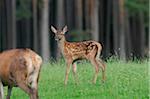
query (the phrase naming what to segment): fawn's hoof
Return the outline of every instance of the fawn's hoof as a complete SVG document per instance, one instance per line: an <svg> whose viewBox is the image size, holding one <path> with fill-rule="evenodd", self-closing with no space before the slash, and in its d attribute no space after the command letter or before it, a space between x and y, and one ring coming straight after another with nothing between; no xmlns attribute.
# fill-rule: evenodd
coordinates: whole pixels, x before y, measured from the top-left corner
<svg viewBox="0 0 150 99"><path fill-rule="evenodd" d="M95 83L97 82L92 80L92 84L97 84Z"/></svg>
<svg viewBox="0 0 150 99"><path fill-rule="evenodd" d="M105 83L107 81L103 80L102 79L102 83Z"/></svg>

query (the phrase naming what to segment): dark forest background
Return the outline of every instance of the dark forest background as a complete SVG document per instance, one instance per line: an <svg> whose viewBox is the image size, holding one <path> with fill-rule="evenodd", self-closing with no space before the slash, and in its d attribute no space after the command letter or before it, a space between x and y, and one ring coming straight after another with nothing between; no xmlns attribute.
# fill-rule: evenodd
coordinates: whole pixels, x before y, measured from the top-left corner
<svg viewBox="0 0 150 99"><path fill-rule="evenodd" d="M54 34L51 32L50 27L52 25L59 28L63 28L66 24L69 30L67 34L66 33L67 40L72 41L80 41L93 39L101 43L103 47L103 51L102 54L103 58L107 58L115 54L119 58L125 60L137 58L143 58L148 56L149 50L149 31L148 33L149 27L149 0L0 0L0 51L13 48L31 48L42 56L44 60L48 60L52 57L53 58L57 58L60 56L56 41L54 39Z"/></svg>

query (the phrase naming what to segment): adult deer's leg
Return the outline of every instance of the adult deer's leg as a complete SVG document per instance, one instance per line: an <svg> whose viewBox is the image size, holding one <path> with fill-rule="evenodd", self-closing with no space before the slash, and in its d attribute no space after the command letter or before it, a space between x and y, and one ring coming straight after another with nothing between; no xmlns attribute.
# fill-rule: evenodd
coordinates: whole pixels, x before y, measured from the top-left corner
<svg viewBox="0 0 150 99"><path fill-rule="evenodd" d="M34 78L30 81L30 82L32 90L33 90L33 97L36 99L38 99L38 85L39 75L40 69L38 67L31 76Z"/></svg>
<svg viewBox="0 0 150 99"><path fill-rule="evenodd" d="M38 99L39 98L38 95L38 87L32 87L32 83L31 85L32 90L33 94L32 92L33 98L34 99ZM37 82L33 82L33 83L37 85Z"/></svg>
<svg viewBox="0 0 150 99"><path fill-rule="evenodd" d="M3 85L1 79L0 80L0 99L4 99L4 98Z"/></svg>
<svg viewBox="0 0 150 99"><path fill-rule="evenodd" d="M30 99L37 99L33 97L33 91L30 86L28 86L25 82L22 82L18 83L18 86L30 96Z"/></svg>
<svg viewBox="0 0 150 99"><path fill-rule="evenodd" d="M17 74L19 75L16 77L17 84L19 88L20 88L30 96L30 99L37 99L37 97L34 97L34 91L27 82L26 74L21 74L21 72Z"/></svg>
<svg viewBox="0 0 150 99"><path fill-rule="evenodd" d="M95 74L94 75L93 82L95 85L99 71L99 67L97 62L95 58L94 58L90 59L90 60L95 69Z"/></svg>
<svg viewBox="0 0 150 99"><path fill-rule="evenodd" d="M7 98L5 99L10 99L11 93L13 87L12 86L8 86Z"/></svg>
<svg viewBox="0 0 150 99"><path fill-rule="evenodd" d="M70 69L72 62L71 60L65 60L67 61L67 65L66 70L65 79L64 84L67 85L68 77L70 70Z"/></svg>
<svg viewBox="0 0 150 99"><path fill-rule="evenodd" d="M103 61L99 58L97 58L97 61L99 65L102 70L102 81L104 82L106 78L105 71L106 66Z"/></svg>
<svg viewBox="0 0 150 99"><path fill-rule="evenodd" d="M78 82L78 78L76 73L77 71L77 67L76 63L73 63L73 68L72 66L73 73L75 80L76 85Z"/></svg>

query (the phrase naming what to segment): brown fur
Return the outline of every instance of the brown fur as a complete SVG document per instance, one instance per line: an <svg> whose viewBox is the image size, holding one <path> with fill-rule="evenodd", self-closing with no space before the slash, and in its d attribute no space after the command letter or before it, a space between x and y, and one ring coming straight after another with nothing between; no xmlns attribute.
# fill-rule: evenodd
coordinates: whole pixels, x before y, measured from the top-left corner
<svg viewBox="0 0 150 99"><path fill-rule="evenodd" d="M90 40L92 41L76 42L70 42L66 41L65 36L65 32L67 32L67 26L64 27L63 30L56 30L52 25L51 28L52 30L55 34L55 41L56 39L58 41L58 45L61 50L62 53L66 61L67 65L65 81L65 86L67 83L68 79L68 75L70 71L70 65L73 64L73 72L76 79L77 79L76 74L76 67L77 69L75 62L78 60L86 59L91 61L90 62L94 65L95 71L94 77L93 79L93 83L96 83L97 78L99 70L99 66L102 70L103 82L105 79L105 65L99 57L100 57L100 54L102 50L102 48L101 44L95 41Z"/></svg>
<svg viewBox="0 0 150 99"><path fill-rule="evenodd" d="M29 49L14 49L6 51L5 51L0 54L0 76L1 80L0 82L2 82L3 86L8 86L8 92L7 99L10 99L11 91L13 87L19 87L27 93L30 97L30 99L38 99L38 82L39 74L42 62L42 61L41 57L31 50Z"/></svg>

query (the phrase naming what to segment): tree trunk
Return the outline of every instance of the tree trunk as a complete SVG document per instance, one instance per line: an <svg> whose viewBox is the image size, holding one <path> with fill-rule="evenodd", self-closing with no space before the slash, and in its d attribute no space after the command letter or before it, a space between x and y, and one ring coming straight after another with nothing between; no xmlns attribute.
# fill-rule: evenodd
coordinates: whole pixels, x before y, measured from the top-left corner
<svg viewBox="0 0 150 99"><path fill-rule="evenodd" d="M2 40L3 34L2 36L3 32L3 26L4 26L3 22L3 18L4 6L4 0L0 0L0 23L1 21L0 28L0 51L2 51L3 46L2 42L3 44Z"/></svg>
<svg viewBox="0 0 150 99"><path fill-rule="evenodd" d="M92 29L91 33L93 34L93 38L95 41L99 41L99 18L98 17L99 13L99 9L98 11L99 7L99 3L98 0L90 0L91 7L90 11L91 9L90 13L91 19L90 18L91 24L91 31Z"/></svg>
<svg viewBox="0 0 150 99"><path fill-rule="evenodd" d="M7 48L11 49L9 48L15 48L16 46L16 13L15 15L16 7L16 1L14 0L6 0L6 6L7 4L6 11L7 15L6 13L7 21L6 20L7 24L7 42L6 40L7 44Z"/></svg>
<svg viewBox="0 0 150 99"><path fill-rule="evenodd" d="M112 5L112 0L107 0L107 4L106 8L107 6L106 14L107 12L106 17L107 15L106 20L106 24L107 22L106 27L106 47L105 51L106 49L105 53L106 51L106 56L109 56L111 47L110 44L111 46L110 42L111 43L110 33L111 35L111 10L112 6L111 3Z"/></svg>
<svg viewBox="0 0 150 99"><path fill-rule="evenodd" d="M12 42L11 40L12 44L12 48L16 48L16 41L17 43L16 38L16 0L11 0L12 4L11 6L12 6L11 10L12 8Z"/></svg>
<svg viewBox="0 0 150 99"><path fill-rule="evenodd" d="M126 37L125 35L126 39L126 53L127 59L130 59L132 55L132 45L131 42L132 44L131 39L130 28L130 24L129 21L130 21L129 17L129 13L127 9L126 8L125 17L125 27Z"/></svg>
<svg viewBox="0 0 150 99"><path fill-rule="evenodd" d="M66 13L66 23L65 21L62 25L63 27L63 24L67 23L67 25L70 31L71 30L74 28L74 23L76 22L74 22L76 15L73 13L75 13L74 8L74 2L76 1L72 0L66 0L66 4L65 2L66 5L65 6L63 5L66 9L65 13L66 12L64 15L65 15ZM62 13L62 15L63 15L63 14ZM65 17L65 16L64 16L64 17Z"/></svg>
<svg viewBox="0 0 150 99"><path fill-rule="evenodd" d="M124 0L119 0L119 7L120 5L119 9L120 7L119 16L119 21L120 25L119 23L120 27L120 52L119 50L120 54L120 59L122 60L126 60L126 53L125 40L125 21L124 23L125 17L124 19L125 13L124 8L125 10L124 5Z"/></svg>
<svg viewBox="0 0 150 99"><path fill-rule="evenodd" d="M114 52L117 57L119 56L119 28L118 30L119 27L119 23L118 25L119 21L118 18L119 20L119 7L118 0L113 0L113 40L114 48Z"/></svg>
<svg viewBox="0 0 150 99"><path fill-rule="evenodd" d="M38 48L38 37L37 24L37 0L32 0L32 7L33 15L32 13L33 17L32 16L33 24L33 46L34 50L38 52L39 51Z"/></svg>
<svg viewBox="0 0 150 99"><path fill-rule="evenodd" d="M141 54L140 52L140 57L143 58L144 56L145 40L145 32L144 27L145 29L144 24L144 16L143 12L140 11L139 14L139 20L140 24L139 22L140 28L139 26L140 30L140 35L141 33L140 38L140 47L139 45L140 50Z"/></svg>
<svg viewBox="0 0 150 99"><path fill-rule="evenodd" d="M41 41L41 49L43 60L46 61L50 58L49 55L50 57L49 48L49 27L48 29L49 23L48 25L49 19L49 0L43 0L42 16L41 23L41 32L40 32L42 40Z"/></svg>
<svg viewBox="0 0 150 99"><path fill-rule="evenodd" d="M25 42L26 40L24 47L31 48L32 48L32 42L33 42L31 38L32 36L31 30L32 28L31 29L32 26L30 22L30 19L26 19L24 22L24 26L25 30L24 33L26 38ZM23 42L24 42L24 41L23 40Z"/></svg>
<svg viewBox="0 0 150 99"><path fill-rule="evenodd" d="M85 26L84 26L86 31L89 32L90 28L90 23L91 25L90 20L90 14L89 16L90 12L89 13L90 8L91 4L90 6L90 0L84 0L84 4L85 8L84 13L85 23L84 21Z"/></svg>
<svg viewBox="0 0 150 99"><path fill-rule="evenodd" d="M6 7L6 1L4 0L3 2L3 6L2 19L2 25L3 23L2 28L2 50L6 50L7 48L7 15L6 10L7 12L5 5Z"/></svg>
<svg viewBox="0 0 150 99"><path fill-rule="evenodd" d="M65 17L64 4L64 0L57 0L57 18L56 22L57 20L56 24L57 22L57 27L61 28L64 27L65 23Z"/></svg>
<svg viewBox="0 0 150 99"><path fill-rule="evenodd" d="M136 36L136 18L133 16L131 16L130 19L130 29L131 27L130 32L131 34L130 35L132 39L131 40L131 47L132 45L131 49L132 47L131 52L132 52L131 55L133 59L134 57L133 56L135 55L135 51L136 51L135 47L136 39L135 40Z"/></svg>
<svg viewBox="0 0 150 99"><path fill-rule="evenodd" d="M105 24L104 17L105 19L104 14L105 10L104 12L104 5L105 7L104 2L103 0L100 0L100 6L99 10L100 8L99 13L99 29L100 27L99 32L100 33L99 36L100 41L104 43L104 33L105 35L104 30L104 22Z"/></svg>
<svg viewBox="0 0 150 99"><path fill-rule="evenodd" d="M75 22L76 25L76 28L81 31L83 27L83 22L82 24L83 17L82 4L83 0L76 0L75 4L76 12L75 10L76 14L75 16L76 22L75 20L76 24Z"/></svg>

